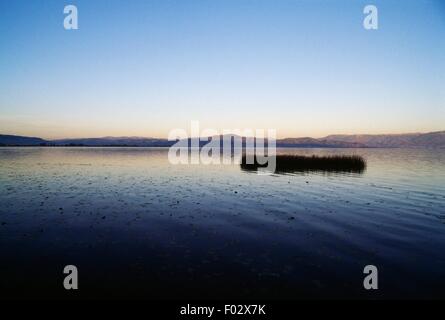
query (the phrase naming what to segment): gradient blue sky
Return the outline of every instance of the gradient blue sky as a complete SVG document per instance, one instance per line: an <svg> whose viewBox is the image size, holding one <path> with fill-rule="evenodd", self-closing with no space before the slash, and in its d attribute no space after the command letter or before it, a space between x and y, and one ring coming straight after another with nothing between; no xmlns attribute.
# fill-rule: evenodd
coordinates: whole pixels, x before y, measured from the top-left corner
<svg viewBox="0 0 445 320"><path fill-rule="evenodd" d="M171 128L189 128L190 120L200 120L201 127L224 128L277 128L279 137L300 136L318 137L332 133L388 133L445 130L445 1L371 1L225 0L180 0L176 1L96 0L77 1L39 0L0 0L0 133L29 135L47 138L127 135L166 137ZM76 4L79 11L79 31L66 31L63 27L63 7L68 4ZM363 28L363 9L366 4L375 4L379 10L379 29L371 32Z"/></svg>

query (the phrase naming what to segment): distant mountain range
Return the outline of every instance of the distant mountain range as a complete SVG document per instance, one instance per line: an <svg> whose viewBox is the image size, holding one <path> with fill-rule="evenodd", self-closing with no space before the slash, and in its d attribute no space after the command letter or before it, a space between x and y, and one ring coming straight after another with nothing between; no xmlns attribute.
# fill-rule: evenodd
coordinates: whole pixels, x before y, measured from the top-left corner
<svg viewBox="0 0 445 320"><path fill-rule="evenodd" d="M47 141L43 139L35 137L29 137L10 135L0 135L0 146L4 145L8 146L12 145L13 146L17 145L20 146L32 146L39 145L47 143Z"/></svg>
<svg viewBox="0 0 445 320"><path fill-rule="evenodd" d="M100 138L92 138L72 139L68 139L52 140L47 142L58 146L74 145L85 146L133 146L137 147L152 146L160 147L171 146L174 142L169 141L166 139L161 139L145 137L104 137ZM1 141L1 135L0 137L0 143Z"/></svg>
<svg viewBox="0 0 445 320"><path fill-rule="evenodd" d="M296 138L288 138L275 140L277 147L296 147L341 148L375 148L379 147L384 148L411 147L445 147L445 131L437 131L439 132L399 134L361 135L330 135L326 137L317 139L308 137ZM169 147L176 142L165 139L140 137L114 137L71 139L46 140L36 137L30 137L11 135L0 135L0 146L114 146L149 147ZM191 145L192 141L197 145L202 146L208 142L198 142L196 137L187 141L188 145ZM230 135L225 135L222 140L230 139L233 143L232 139L241 137ZM254 139L242 137L241 139L244 145L247 141L251 141Z"/></svg>
<svg viewBox="0 0 445 320"><path fill-rule="evenodd" d="M445 147L445 131L437 131L439 132L403 134L393 134L371 135L366 134L362 135L331 135L324 138L327 141L342 141L346 143L357 143L366 145L368 147Z"/></svg>

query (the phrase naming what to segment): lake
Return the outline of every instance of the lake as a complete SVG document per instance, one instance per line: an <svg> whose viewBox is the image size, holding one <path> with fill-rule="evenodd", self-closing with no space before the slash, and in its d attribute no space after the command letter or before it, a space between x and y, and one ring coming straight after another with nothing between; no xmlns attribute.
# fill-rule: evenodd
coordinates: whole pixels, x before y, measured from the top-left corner
<svg viewBox="0 0 445 320"><path fill-rule="evenodd" d="M85 297L194 298L258 298L281 299L324 298L445 298L445 149L278 149L279 153L310 155L362 155L367 161L367 169L361 174L309 172L294 174L262 175L241 170L239 165L171 165L167 158L168 148L0 148L0 297L61 298L75 296ZM79 290L75 293L63 289L64 265L76 265L79 271ZM379 290L363 289L363 267L374 264L378 269Z"/></svg>

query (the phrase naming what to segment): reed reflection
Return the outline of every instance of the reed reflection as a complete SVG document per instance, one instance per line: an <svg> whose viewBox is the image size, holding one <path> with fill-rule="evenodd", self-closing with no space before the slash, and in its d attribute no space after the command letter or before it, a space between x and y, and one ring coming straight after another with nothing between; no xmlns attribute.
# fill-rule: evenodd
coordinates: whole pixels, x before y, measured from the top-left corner
<svg viewBox="0 0 445 320"><path fill-rule="evenodd" d="M276 168L274 172L278 174L293 173L318 172L325 173L344 173L363 174L365 171L367 166L366 161L363 157L356 155L343 155L321 156L314 155L310 156L282 154L276 156ZM241 161L240 166L243 171L258 171L258 169L266 167L266 165L260 163L257 159L257 155L252 156L253 161L249 161L249 155L243 154Z"/></svg>

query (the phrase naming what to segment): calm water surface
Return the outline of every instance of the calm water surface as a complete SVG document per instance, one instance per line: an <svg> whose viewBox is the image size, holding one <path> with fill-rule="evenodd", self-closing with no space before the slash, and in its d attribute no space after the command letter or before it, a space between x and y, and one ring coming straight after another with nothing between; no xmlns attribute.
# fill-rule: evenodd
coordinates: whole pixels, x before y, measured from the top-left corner
<svg viewBox="0 0 445 320"><path fill-rule="evenodd" d="M301 154L359 154L366 158L368 165L364 174L334 174L312 173L285 175L261 175L240 170L239 165L170 165L167 158L167 149L135 148L0 148L0 284L2 297L65 297L74 293L63 290L63 266L73 264L79 268L79 289L75 294L85 297L208 298L343 298L445 297L445 150L414 149L282 149L278 152ZM370 292L363 290L363 269L369 263L379 268L379 290Z"/></svg>

